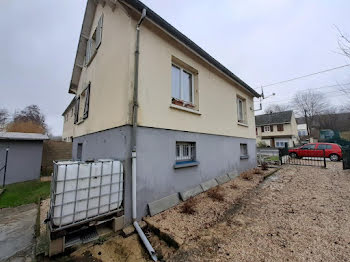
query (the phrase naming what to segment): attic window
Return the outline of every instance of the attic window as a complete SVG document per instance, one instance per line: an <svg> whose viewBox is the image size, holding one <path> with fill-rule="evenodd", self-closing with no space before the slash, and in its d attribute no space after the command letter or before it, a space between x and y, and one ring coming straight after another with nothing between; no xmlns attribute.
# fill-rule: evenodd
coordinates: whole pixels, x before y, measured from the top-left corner
<svg viewBox="0 0 350 262"><path fill-rule="evenodd" d="M103 19L103 14L102 14L94 31L94 32L91 37L87 41L86 51L85 58L85 65L88 66L96 54L97 50L101 44L102 40Z"/></svg>

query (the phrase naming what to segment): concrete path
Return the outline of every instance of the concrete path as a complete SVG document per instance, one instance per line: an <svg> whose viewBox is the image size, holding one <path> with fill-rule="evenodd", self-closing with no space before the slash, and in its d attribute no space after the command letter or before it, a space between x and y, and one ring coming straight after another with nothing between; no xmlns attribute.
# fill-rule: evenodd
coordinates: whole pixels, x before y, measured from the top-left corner
<svg viewBox="0 0 350 262"><path fill-rule="evenodd" d="M0 261L4 261L8 259L8 261L32 261L32 255L33 247L35 242L34 237L34 229L36 221L37 213L37 204L30 204L12 208L8 208L0 209Z"/></svg>

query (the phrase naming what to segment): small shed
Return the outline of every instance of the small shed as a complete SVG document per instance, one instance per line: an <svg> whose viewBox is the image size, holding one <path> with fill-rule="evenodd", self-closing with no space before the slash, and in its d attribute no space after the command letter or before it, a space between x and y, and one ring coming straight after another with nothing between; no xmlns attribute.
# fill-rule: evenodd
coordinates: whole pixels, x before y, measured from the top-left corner
<svg viewBox="0 0 350 262"><path fill-rule="evenodd" d="M38 179L40 178L40 172L42 157L43 141L48 139L47 135L32 133L4 132L0 132L0 184L9 184L26 181ZM5 172L6 156L7 154L6 177Z"/></svg>

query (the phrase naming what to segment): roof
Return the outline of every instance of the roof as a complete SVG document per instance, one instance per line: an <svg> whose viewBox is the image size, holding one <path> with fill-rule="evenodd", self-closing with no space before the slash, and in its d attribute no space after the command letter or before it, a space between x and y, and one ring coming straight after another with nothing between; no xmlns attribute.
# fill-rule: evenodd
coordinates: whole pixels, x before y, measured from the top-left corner
<svg viewBox="0 0 350 262"><path fill-rule="evenodd" d="M46 140L50 138L46 135L35 133L29 133L11 132L0 132L0 140Z"/></svg>
<svg viewBox="0 0 350 262"><path fill-rule="evenodd" d="M260 94L258 93L247 84L229 70L200 47L170 24L140 1L136 0L122 0L121 2L141 13L144 8L147 12L146 19L151 21L155 24L160 27L184 45L188 47L207 62L212 65L240 85L255 97L260 97ZM72 92L71 90L77 87L80 76L81 70L81 66L83 59L81 56L85 54L86 43L86 36L90 30L92 25L93 15L95 11L95 6L93 6L93 0L88 0L79 42L73 70L71 83L69 91Z"/></svg>
<svg viewBox="0 0 350 262"><path fill-rule="evenodd" d="M292 116L293 112L291 109L290 111L286 111L282 112L274 113L267 114L255 116L256 127L257 126L269 125L273 124L290 123L291 121Z"/></svg>
<svg viewBox="0 0 350 262"><path fill-rule="evenodd" d="M75 101L75 97L73 97L73 98L62 114L63 117L67 111L72 107Z"/></svg>
<svg viewBox="0 0 350 262"><path fill-rule="evenodd" d="M296 121L298 125L301 124L306 124L305 118L303 117L298 117L300 118L296 118Z"/></svg>

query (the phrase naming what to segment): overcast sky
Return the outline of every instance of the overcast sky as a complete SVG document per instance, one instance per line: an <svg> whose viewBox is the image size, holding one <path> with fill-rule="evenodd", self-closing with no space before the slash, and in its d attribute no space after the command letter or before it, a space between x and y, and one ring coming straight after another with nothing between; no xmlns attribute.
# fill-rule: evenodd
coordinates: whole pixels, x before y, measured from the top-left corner
<svg viewBox="0 0 350 262"><path fill-rule="evenodd" d="M338 54L337 32L333 26L336 25L350 35L350 1L288 0L223 0L219 1L209 0L190 1L186 0L145 0L142 1L209 53L252 87L257 88L264 85L350 63L350 60ZM11 113L28 105L35 104L40 106L54 135L61 135L63 123L62 113L73 97L67 93L80 31L87 0L33 0L29 1L19 0L0 0L0 30L1 34L0 49L0 108L7 108ZM287 104L292 95L297 91L342 83L350 83L350 66L346 68L288 83L265 88L265 96L275 92L276 95L265 100L263 106L274 102ZM335 87L316 89L326 94L332 104L341 105L345 101Z"/></svg>

